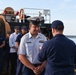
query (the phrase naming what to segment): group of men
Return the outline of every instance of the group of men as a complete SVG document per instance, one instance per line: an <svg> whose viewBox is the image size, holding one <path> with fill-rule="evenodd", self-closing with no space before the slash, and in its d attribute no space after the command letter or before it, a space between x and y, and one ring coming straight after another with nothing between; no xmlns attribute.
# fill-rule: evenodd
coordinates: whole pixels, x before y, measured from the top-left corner
<svg viewBox="0 0 76 75"><path fill-rule="evenodd" d="M22 75L72 75L76 74L74 72L76 61L76 45L73 41L69 39L65 36L63 34L64 26L63 22L59 20L54 20L56 21L53 21L51 26L53 37L53 38L47 41L45 36L42 34L38 32L39 28L39 24L37 24L33 22L30 21L29 29L30 27L29 33L28 33L22 37L20 44L20 46L18 52L18 57L20 61L24 64L24 68L22 72Z"/></svg>
<svg viewBox="0 0 76 75"><path fill-rule="evenodd" d="M0 43L1 45L0 45L1 48L0 48L0 56L2 57L0 58L0 75L2 75L2 74L6 74L6 75L16 75L17 57L19 57L17 56L18 45L20 43L20 40L22 36L27 33L27 27L26 26L23 26L21 27L21 33L20 33L20 29L19 26L16 26L14 27L14 32L12 33L11 31L7 32L7 34L6 34L6 38L3 37L2 35L0 35L0 39L1 41L0 41L1 43ZM5 67L5 73L2 73L2 68L4 70ZM4 60L4 63L3 63L3 60ZM5 59L5 60L4 59ZM4 72L4 71L3 71Z"/></svg>
<svg viewBox="0 0 76 75"><path fill-rule="evenodd" d="M29 32L24 34L19 34L18 31L19 30L16 26L15 31L15 32L10 35L9 40L10 51L11 65L11 75L74 75L74 71L76 60L76 45L73 41L68 39L67 37L63 35L64 25L62 21L58 20L53 21L51 26L53 37L52 39L48 40L46 38L41 32L40 34L40 20L38 19L34 20L30 20L29 27ZM24 29L24 28L25 27L21 28ZM17 59L18 57L18 61ZM17 66L16 64L17 62Z"/></svg>
<svg viewBox="0 0 76 75"><path fill-rule="evenodd" d="M14 30L15 32L10 35L9 40L10 52L11 66L11 75L15 75L16 73L17 59L18 55L17 57L17 53L20 41L22 36L27 33L27 29L24 25L21 29L21 32L23 33L19 33L19 27L17 26L13 28L15 29Z"/></svg>

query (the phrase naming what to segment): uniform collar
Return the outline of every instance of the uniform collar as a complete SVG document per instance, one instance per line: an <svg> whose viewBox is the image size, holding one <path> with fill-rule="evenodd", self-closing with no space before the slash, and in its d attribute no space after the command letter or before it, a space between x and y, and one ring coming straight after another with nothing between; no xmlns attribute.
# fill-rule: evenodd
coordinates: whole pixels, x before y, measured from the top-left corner
<svg viewBox="0 0 76 75"><path fill-rule="evenodd" d="M30 32L29 33L29 38L32 38L32 36Z"/></svg>
<svg viewBox="0 0 76 75"><path fill-rule="evenodd" d="M20 33L15 33L14 31L14 34L18 34Z"/></svg>
<svg viewBox="0 0 76 75"><path fill-rule="evenodd" d="M38 35L37 34L36 38L40 38L41 37L39 32ZM30 32L29 33L29 38L32 38L32 36Z"/></svg>
<svg viewBox="0 0 76 75"><path fill-rule="evenodd" d="M41 38L41 36L39 32L36 38Z"/></svg>
<svg viewBox="0 0 76 75"><path fill-rule="evenodd" d="M55 37L60 36L65 36L62 34L59 34L55 35Z"/></svg>

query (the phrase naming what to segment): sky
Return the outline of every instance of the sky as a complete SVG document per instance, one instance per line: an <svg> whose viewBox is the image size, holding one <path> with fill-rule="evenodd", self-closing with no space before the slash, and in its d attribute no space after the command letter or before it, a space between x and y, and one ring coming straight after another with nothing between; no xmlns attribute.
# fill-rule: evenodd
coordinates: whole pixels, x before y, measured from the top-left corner
<svg viewBox="0 0 76 75"><path fill-rule="evenodd" d="M59 20L63 21L65 27L64 32L65 35L75 35L76 37L76 0L0 0L0 10L3 10L7 7L11 7L15 10L20 10L22 8L30 8L45 9L49 9L50 11L51 17L50 15L50 20L51 24L54 20Z"/></svg>

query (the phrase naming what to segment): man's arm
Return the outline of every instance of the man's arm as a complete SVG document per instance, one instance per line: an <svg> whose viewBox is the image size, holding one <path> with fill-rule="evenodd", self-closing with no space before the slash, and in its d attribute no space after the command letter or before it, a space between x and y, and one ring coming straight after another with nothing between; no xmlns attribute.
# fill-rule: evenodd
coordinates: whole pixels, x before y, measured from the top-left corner
<svg viewBox="0 0 76 75"><path fill-rule="evenodd" d="M16 42L16 49L17 47L16 51L18 51L19 46L19 42Z"/></svg>
<svg viewBox="0 0 76 75"><path fill-rule="evenodd" d="M24 65L32 70L36 69L35 68L35 66L33 66L30 62L25 56L26 55L19 54L18 57L19 59Z"/></svg>
<svg viewBox="0 0 76 75"><path fill-rule="evenodd" d="M0 48L4 47L5 46L5 42L4 40L1 46L0 44Z"/></svg>
<svg viewBox="0 0 76 75"><path fill-rule="evenodd" d="M46 64L46 61L44 61L41 66L42 69L44 69Z"/></svg>
<svg viewBox="0 0 76 75"><path fill-rule="evenodd" d="M9 38L9 45L11 48L15 48L13 41L13 34L11 34Z"/></svg>
<svg viewBox="0 0 76 75"><path fill-rule="evenodd" d="M19 48L21 36L19 35L18 35L15 42L16 42L16 47Z"/></svg>
<svg viewBox="0 0 76 75"><path fill-rule="evenodd" d="M40 75L44 69L46 64L46 62L45 60L42 64L42 65L39 66L34 69L33 71L36 75Z"/></svg>

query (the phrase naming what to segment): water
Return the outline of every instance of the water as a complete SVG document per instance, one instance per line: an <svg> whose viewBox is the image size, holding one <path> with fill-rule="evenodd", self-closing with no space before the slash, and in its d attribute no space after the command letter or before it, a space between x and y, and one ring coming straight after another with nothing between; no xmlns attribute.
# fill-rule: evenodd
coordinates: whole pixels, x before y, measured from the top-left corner
<svg viewBox="0 0 76 75"><path fill-rule="evenodd" d="M76 45L76 37L68 37L70 40L71 38L72 42L73 40Z"/></svg>

